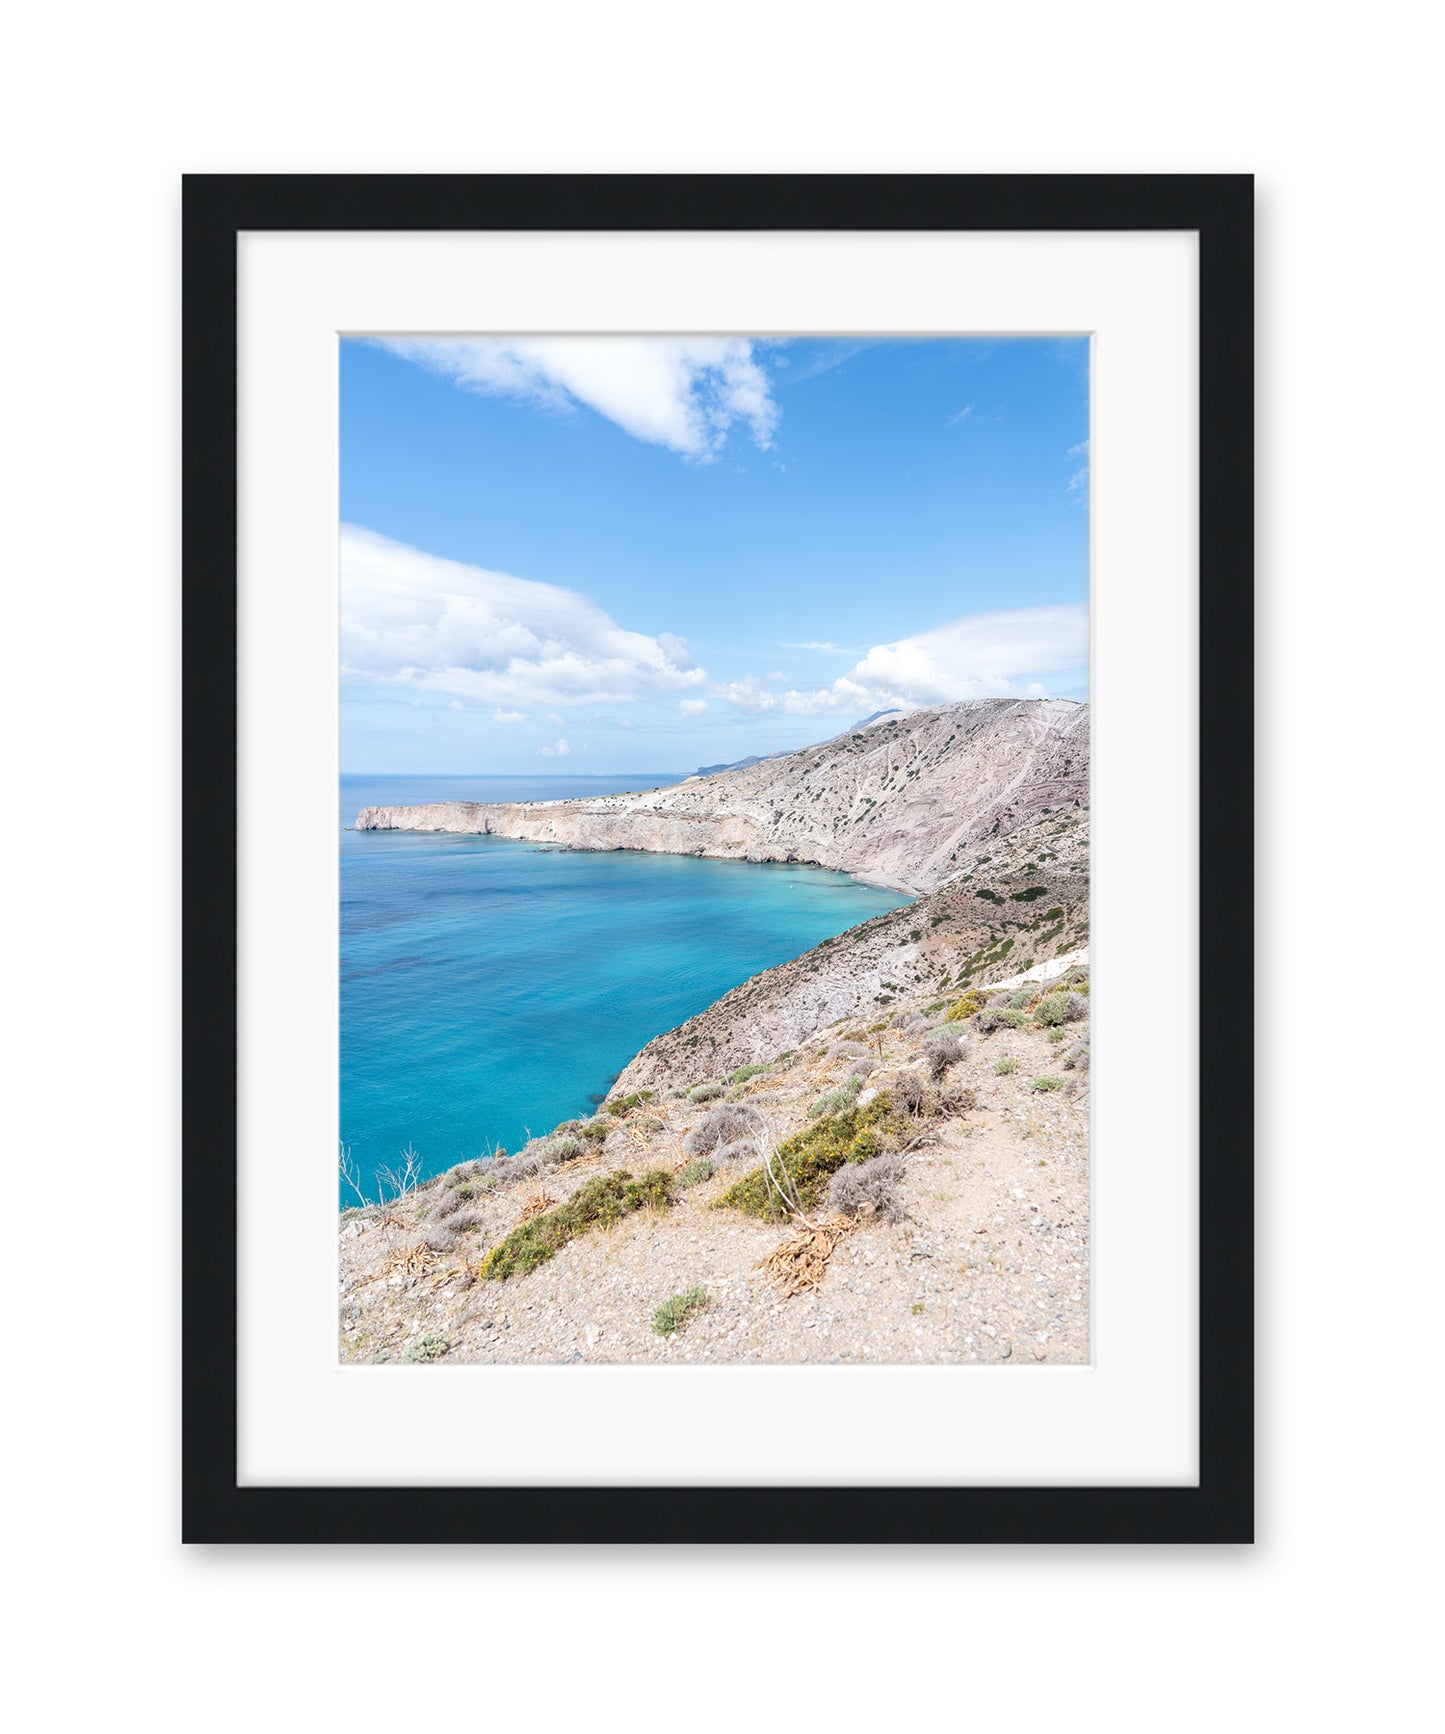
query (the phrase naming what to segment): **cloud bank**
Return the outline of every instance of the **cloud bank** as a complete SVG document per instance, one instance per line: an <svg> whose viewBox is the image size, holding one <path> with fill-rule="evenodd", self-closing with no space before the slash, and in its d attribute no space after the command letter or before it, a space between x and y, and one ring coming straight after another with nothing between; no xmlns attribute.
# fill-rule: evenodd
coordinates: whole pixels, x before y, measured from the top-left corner
<svg viewBox="0 0 1445 1734"><path fill-rule="evenodd" d="M685 694L705 685L707 676L693 659L685 640L670 634L651 636L622 628L590 598L566 588L523 579L432 556L357 526L343 526L341 534L341 659L343 680L354 685L400 686L496 707L494 721L517 724L530 711L625 702L649 696Z"/></svg>
<svg viewBox="0 0 1445 1734"><path fill-rule="evenodd" d="M751 676L711 690L748 716L770 711L799 716L858 714L889 708L909 709L981 697L1047 697L1049 676L1078 675L1088 667L1088 616L1083 605L979 613L955 620L911 637L874 647L847 673L822 688L782 690L782 675Z"/></svg>
<svg viewBox="0 0 1445 1734"><path fill-rule="evenodd" d="M525 338L377 338L381 347L453 381L461 389L513 398L559 410L585 404L637 438L705 462L717 456L735 422L745 425L758 448L770 449L779 412L751 339L731 337L558 336Z"/></svg>

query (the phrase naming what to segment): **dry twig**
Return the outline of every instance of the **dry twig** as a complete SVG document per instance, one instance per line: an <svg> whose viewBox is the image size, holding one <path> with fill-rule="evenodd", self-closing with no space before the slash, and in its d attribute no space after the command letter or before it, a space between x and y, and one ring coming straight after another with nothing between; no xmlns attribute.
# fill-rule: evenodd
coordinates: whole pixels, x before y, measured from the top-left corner
<svg viewBox="0 0 1445 1734"><path fill-rule="evenodd" d="M553 1206L557 1201L552 1195L539 1191L525 1205L518 1219L518 1226L527 1223Z"/></svg>

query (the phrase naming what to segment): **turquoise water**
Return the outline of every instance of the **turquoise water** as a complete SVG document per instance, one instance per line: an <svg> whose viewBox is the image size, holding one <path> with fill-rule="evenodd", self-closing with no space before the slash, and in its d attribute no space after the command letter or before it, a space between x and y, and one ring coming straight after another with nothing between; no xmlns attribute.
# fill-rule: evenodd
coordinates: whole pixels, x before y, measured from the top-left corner
<svg viewBox="0 0 1445 1734"><path fill-rule="evenodd" d="M340 877L341 1031L340 1136L361 1169L363 1189L375 1194L377 1170L411 1142L431 1174L500 1143L511 1150L570 1116L588 1112L639 1048L756 973L908 899L824 870L632 853L572 853L497 838L348 830L361 806L459 799L489 801L552 798L658 786L667 777L458 778L349 775L340 780Z"/></svg>

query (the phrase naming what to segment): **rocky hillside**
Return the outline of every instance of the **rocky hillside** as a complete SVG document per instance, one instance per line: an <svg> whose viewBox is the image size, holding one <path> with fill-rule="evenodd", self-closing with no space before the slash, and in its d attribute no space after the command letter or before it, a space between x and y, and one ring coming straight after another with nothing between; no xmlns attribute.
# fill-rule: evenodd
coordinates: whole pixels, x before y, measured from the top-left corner
<svg viewBox="0 0 1445 1734"><path fill-rule="evenodd" d="M806 1041L725 1074L699 1058L692 1077L667 1090L614 1092L597 1116L565 1123L513 1156L471 1163L343 1214L339 1232L339 1355L346 1362L783 1362L1086 1363L1089 1353L1088 976L1079 956L956 998L909 991L875 1017L844 1018Z"/></svg>
<svg viewBox="0 0 1445 1734"><path fill-rule="evenodd" d="M589 799L521 804L438 803L418 806L365 808L356 819L357 830L403 829L488 834L590 850L628 849L777 862L807 862L915 892L930 891L961 872L994 841L1076 818L1088 803L1089 707L1063 700L985 700L916 710L796 753L658 790Z"/></svg>
<svg viewBox="0 0 1445 1734"><path fill-rule="evenodd" d="M938 995L986 985L1083 947L1089 940L1088 824L1086 815L1072 808L994 843L945 884L910 904L879 916L743 983L696 1017L651 1041L622 1072L617 1089L668 1088L701 1075L725 1072L795 1047L842 1016L886 1015L886 1009L925 992Z"/></svg>

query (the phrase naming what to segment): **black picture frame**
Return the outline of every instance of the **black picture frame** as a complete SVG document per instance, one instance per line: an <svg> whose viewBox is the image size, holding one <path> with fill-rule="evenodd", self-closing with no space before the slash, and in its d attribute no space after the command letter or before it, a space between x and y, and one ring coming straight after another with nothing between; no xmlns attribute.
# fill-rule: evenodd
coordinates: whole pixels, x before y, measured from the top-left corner
<svg viewBox="0 0 1445 1734"><path fill-rule="evenodd" d="M1244 1543L1253 1539L1253 848L1253 177L1209 175L348 176L198 175L183 180L183 901L183 1539L188 1542ZM237 1486L237 876L237 486L237 236L244 231L674 230L1193 231L1199 235L1200 943L1212 979L1231 982L1229 998L1200 997L1199 1486L605 1488Z"/></svg>

